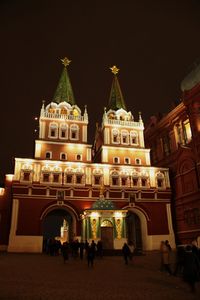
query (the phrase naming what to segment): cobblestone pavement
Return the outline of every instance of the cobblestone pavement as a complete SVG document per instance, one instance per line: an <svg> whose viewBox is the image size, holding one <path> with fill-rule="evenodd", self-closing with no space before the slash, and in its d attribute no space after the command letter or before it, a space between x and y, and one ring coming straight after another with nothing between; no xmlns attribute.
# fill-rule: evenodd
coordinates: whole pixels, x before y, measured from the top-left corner
<svg viewBox="0 0 200 300"><path fill-rule="evenodd" d="M105 257L102 259L96 259L93 268L88 268L86 260L80 261L79 259L75 260L71 258L65 265L61 256L53 257L43 254L16 254L0 253L0 300L54 300L67 299L72 300L76 299L85 300L96 300L105 299L114 300L125 299L172 300L182 299L187 300L200 299L200 283L197 284L197 290L196 294L190 293L188 286L184 283L180 277L169 276L165 273L159 271L160 263L160 258L159 253L152 252L142 256L135 256L133 260L129 265L125 265L122 257Z"/></svg>

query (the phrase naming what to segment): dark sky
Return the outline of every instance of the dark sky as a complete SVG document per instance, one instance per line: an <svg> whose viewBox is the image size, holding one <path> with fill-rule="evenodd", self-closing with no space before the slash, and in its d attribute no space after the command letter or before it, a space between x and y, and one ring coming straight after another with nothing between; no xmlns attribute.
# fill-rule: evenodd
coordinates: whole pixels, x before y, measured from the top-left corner
<svg viewBox="0 0 200 300"><path fill-rule="evenodd" d="M65 56L72 60L68 69L77 104L83 109L84 103L88 105L90 123L89 128L90 144L93 140L95 122L101 120L103 109L107 104L111 87L112 77L109 67L115 64L120 68L119 80L124 97L129 110L131 110L137 121L138 111L142 111L142 115L145 121L152 115L158 112L167 112L172 106L172 102L180 98L180 83L190 70L193 64L200 56L200 1L194 0L102 0L96 1L60 0L27 0L22 1L0 0L0 70L1 104L0 133L1 140L0 151L0 162L1 182L5 173L13 172L12 167L12 157L33 157L34 135L34 130L37 124L34 120L34 116L39 116L42 100L46 99L46 104L52 100L62 69L59 59Z"/></svg>

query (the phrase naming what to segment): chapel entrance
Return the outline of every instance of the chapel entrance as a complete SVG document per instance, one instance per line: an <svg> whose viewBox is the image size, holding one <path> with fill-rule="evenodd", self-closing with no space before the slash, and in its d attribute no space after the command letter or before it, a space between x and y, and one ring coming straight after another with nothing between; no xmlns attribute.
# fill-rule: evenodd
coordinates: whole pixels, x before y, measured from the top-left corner
<svg viewBox="0 0 200 300"><path fill-rule="evenodd" d="M71 217L70 213L65 210L61 209L56 209L54 210L49 212L44 218L42 224L42 232L44 239L44 240L55 239L60 240L62 244L64 241L68 241L73 238L72 224L73 222L72 215Z"/></svg>
<svg viewBox="0 0 200 300"><path fill-rule="evenodd" d="M101 225L101 239L103 244L103 248L106 249L113 249L113 226L112 222L108 220L104 220Z"/></svg>
<svg viewBox="0 0 200 300"><path fill-rule="evenodd" d="M128 243L132 241L134 244L137 251L141 251L142 249L142 240L141 229L141 225L140 218L134 213L129 211L126 218L126 222L127 234Z"/></svg>

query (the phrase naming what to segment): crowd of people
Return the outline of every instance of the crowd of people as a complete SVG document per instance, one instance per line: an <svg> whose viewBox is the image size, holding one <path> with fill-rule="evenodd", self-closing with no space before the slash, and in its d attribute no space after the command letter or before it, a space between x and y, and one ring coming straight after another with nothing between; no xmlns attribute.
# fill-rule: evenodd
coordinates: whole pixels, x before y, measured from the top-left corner
<svg viewBox="0 0 200 300"><path fill-rule="evenodd" d="M168 240L164 241L161 241L160 249L161 257L161 263L160 270L163 271L167 272L167 274L182 277L185 282L187 282L190 288L191 292L195 293L195 288L196 282L200 281L200 247L199 249L194 241L191 245L183 245L177 246L176 253L175 266L172 270L171 261L171 254L172 250Z"/></svg>
<svg viewBox="0 0 200 300"><path fill-rule="evenodd" d="M51 256L56 256L62 254L64 263L71 257L71 258L75 259L80 258L82 261L84 257L86 257L88 262L88 266L93 266L94 262L94 258L97 257L102 258L103 256L103 245L101 240L99 240L96 244L93 239L91 243L89 243L86 239L85 241L76 239L69 242L65 241L62 245L60 241L53 238L50 238L45 240L43 246L43 252L50 255Z"/></svg>
<svg viewBox="0 0 200 300"><path fill-rule="evenodd" d="M181 246L177 246L176 251L176 256L175 263L172 264L172 255L173 251L168 240L164 240L166 241L161 241L160 248L161 263L160 268L160 272L165 272L169 275L173 276L171 275L182 277L185 282L187 282L190 288L191 292L195 292L196 281L200 281L200 250L194 242L190 245ZM93 239L91 243L87 241L79 241L78 239L68 242L67 241L62 244L59 240L54 239L44 240L44 252L52 256L56 256L62 254L64 264L70 258L83 260L85 257L87 260L88 267L93 267L94 264L94 260L96 257L101 258L103 257L103 245L101 239L96 243ZM133 259L134 254L136 250L134 244L131 240L129 243L124 243L122 249L122 254L125 264L128 265Z"/></svg>

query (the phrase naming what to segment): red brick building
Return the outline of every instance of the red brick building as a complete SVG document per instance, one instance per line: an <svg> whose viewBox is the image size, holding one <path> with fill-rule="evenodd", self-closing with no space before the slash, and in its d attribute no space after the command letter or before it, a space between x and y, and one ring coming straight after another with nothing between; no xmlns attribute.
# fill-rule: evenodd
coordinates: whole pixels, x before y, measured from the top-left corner
<svg viewBox="0 0 200 300"><path fill-rule="evenodd" d="M150 160L150 149L145 148L143 135L144 125L140 114L136 122L132 113L128 111L122 94L117 76L118 70L115 66L111 69L114 75L107 108L104 109L101 126L97 125L94 146L87 143L87 130L89 119L86 106L82 112L75 100L67 69L69 61L66 57L63 61L64 67L55 95L50 103L42 105L39 121L39 136L35 143L34 159L15 158L15 166L14 175L10 183L6 182L6 189L1 191L0 202L0 212L2 217L0 225L0 246L8 247L8 251L23 252L42 252L43 238L53 237L70 240L74 238L92 240L102 240L105 249L121 249L124 242L132 240L137 248L145 250L159 249L161 239L168 239L173 247L175 246L171 215L171 192L169 179L168 168L152 167ZM1 232L5 230L4 237Z"/></svg>
<svg viewBox="0 0 200 300"><path fill-rule="evenodd" d="M198 66L185 78L181 84L182 95L180 103L166 115L161 118L153 116L145 129L145 140L146 144L151 150L151 160L154 165L159 166L169 167L170 173L170 178L172 189L172 204L174 212L173 219L175 227L176 237L177 243L188 243L197 238L199 244L200 230L200 66Z"/></svg>

